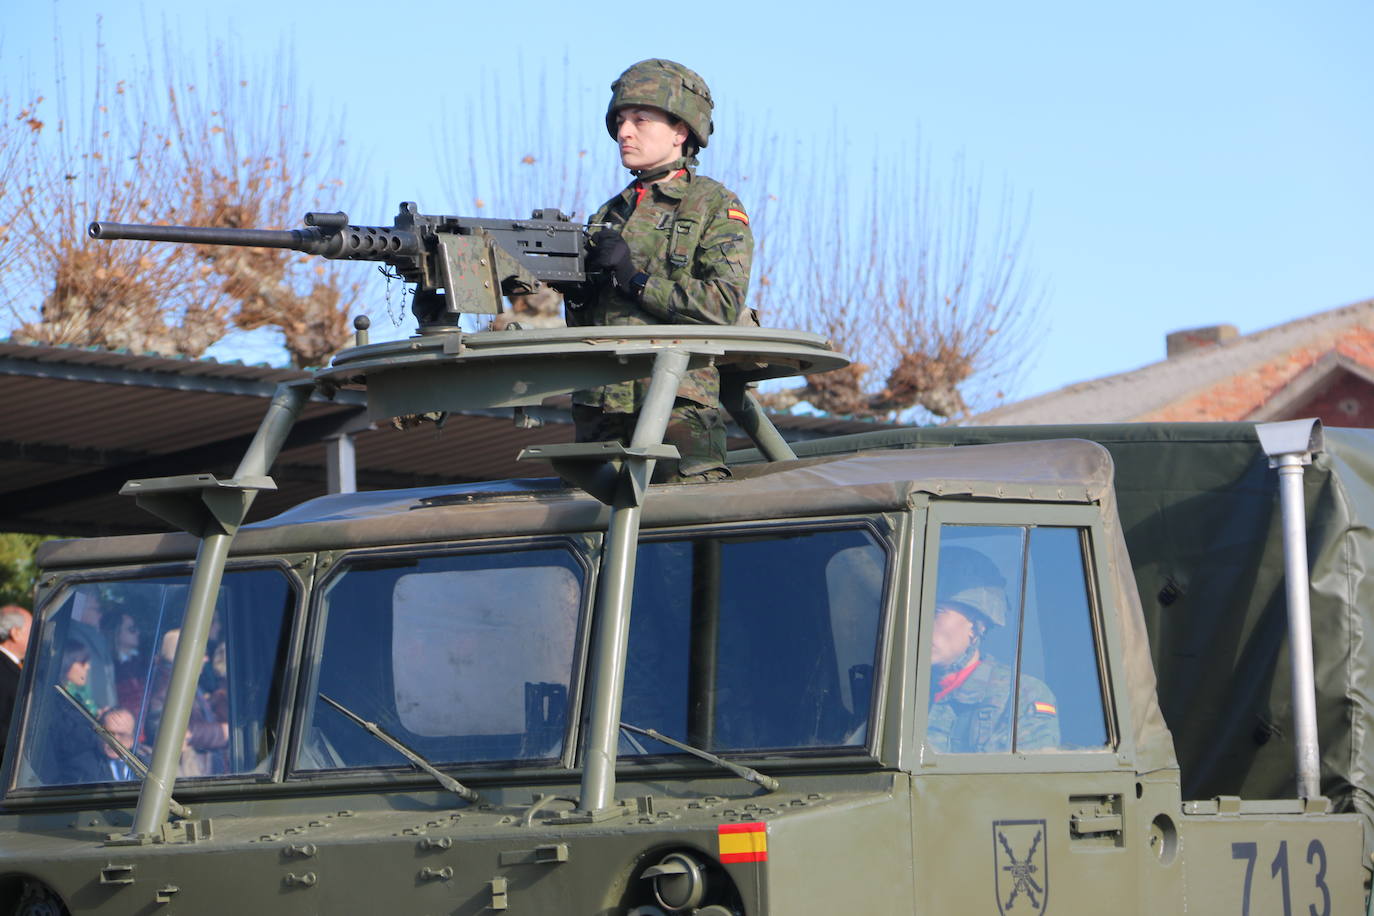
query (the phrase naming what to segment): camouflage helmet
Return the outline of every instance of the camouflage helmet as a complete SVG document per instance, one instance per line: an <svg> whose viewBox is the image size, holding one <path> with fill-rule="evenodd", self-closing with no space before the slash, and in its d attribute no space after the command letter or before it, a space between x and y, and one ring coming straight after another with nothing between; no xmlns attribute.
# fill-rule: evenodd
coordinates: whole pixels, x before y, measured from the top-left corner
<svg viewBox="0 0 1374 916"><path fill-rule="evenodd" d="M612 95L606 114L606 126L613 139L617 136L616 111L627 106L653 107L667 112L685 123L698 147L704 148L713 129L711 116L713 105L710 92L705 82L697 73L674 61L659 59L650 59L636 63L623 72L611 86Z"/></svg>
<svg viewBox="0 0 1374 916"><path fill-rule="evenodd" d="M1002 626L1006 625L1007 609L1005 581L992 561L982 553L967 547L949 546L942 548L937 575L936 607L953 606L962 613L971 612L991 626Z"/></svg>

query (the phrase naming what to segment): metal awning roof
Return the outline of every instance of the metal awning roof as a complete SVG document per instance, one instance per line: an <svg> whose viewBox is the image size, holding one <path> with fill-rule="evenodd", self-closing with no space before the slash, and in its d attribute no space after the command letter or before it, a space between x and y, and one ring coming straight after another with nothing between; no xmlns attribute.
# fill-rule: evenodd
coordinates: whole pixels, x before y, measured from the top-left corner
<svg viewBox="0 0 1374 916"><path fill-rule="evenodd" d="M126 480L198 472L230 477L279 383L309 377L305 371L99 350L0 343L0 529L80 536L164 531L167 526L117 493ZM346 434L353 436L358 490L426 486L515 477L552 476L543 462L515 462L523 446L572 441L571 423L556 398L530 413L546 421L543 427L524 430L513 425L509 411L466 412L450 417L441 429L430 424L406 430L368 424L361 395L342 390L333 402L318 397L309 404L271 473L279 489L260 493L248 520L261 519L326 492L326 440ZM874 423L779 416L778 424L787 439L805 439L875 429Z"/></svg>

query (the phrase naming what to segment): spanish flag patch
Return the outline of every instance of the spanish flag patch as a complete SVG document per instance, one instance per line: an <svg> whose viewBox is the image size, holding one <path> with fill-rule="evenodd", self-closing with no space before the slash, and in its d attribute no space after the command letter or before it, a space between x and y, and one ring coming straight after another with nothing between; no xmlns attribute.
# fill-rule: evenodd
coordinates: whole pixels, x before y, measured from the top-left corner
<svg viewBox="0 0 1374 916"><path fill-rule="evenodd" d="M767 843L767 826L765 822L748 822L718 825L719 860L723 863L763 862L768 860Z"/></svg>
<svg viewBox="0 0 1374 916"><path fill-rule="evenodd" d="M1036 712L1049 715L1056 715L1057 711L1056 706L1048 702L1036 701L1033 705Z"/></svg>
<svg viewBox="0 0 1374 916"><path fill-rule="evenodd" d="M728 208L726 213L727 217L744 223L746 226L749 225L749 219L744 210L737 208Z"/></svg>

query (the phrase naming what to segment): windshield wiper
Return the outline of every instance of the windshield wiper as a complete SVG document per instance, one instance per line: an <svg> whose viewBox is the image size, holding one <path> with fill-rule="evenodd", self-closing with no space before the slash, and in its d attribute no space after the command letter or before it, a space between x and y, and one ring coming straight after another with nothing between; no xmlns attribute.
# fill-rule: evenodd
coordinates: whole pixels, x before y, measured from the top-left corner
<svg viewBox="0 0 1374 916"><path fill-rule="evenodd" d="M455 779L442 772L416 752L389 734L374 723L365 720L349 709L323 693L319 693L318 696L360 727L391 748L404 756L413 764L433 777L446 789L468 802L478 801L478 794Z"/></svg>
<svg viewBox="0 0 1374 916"><path fill-rule="evenodd" d="M123 762L139 775L140 779L146 778L148 774L148 767L109 731L99 721L80 701L61 685L53 684L56 690L86 721L107 746L115 751ZM187 820L191 815L191 810L170 798L168 808L176 816Z"/></svg>
<svg viewBox="0 0 1374 916"><path fill-rule="evenodd" d="M723 768L746 780L757 784L769 792L777 791L779 785L778 781L752 768L729 761L709 752L678 741L652 729L645 729L621 721L620 728L653 739Z"/></svg>

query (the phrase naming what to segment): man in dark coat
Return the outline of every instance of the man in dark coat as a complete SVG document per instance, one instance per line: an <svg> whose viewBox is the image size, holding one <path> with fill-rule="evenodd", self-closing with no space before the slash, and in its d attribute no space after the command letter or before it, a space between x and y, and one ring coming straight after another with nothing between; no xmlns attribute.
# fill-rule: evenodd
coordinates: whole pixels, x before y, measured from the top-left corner
<svg viewBox="0 0 1374 916"><path fill-rule="evenodd" d="M2 755L7 741L18 690L20 672L28 644L31 625L31 613L19 605L7 605L0 609L0 755Z"/></svg>

